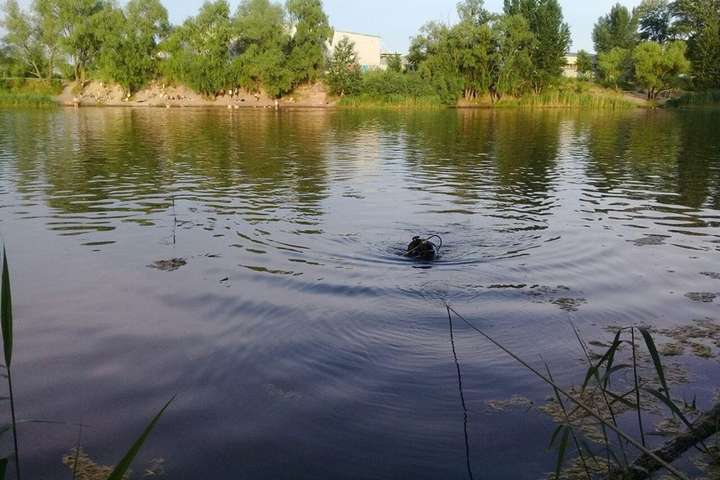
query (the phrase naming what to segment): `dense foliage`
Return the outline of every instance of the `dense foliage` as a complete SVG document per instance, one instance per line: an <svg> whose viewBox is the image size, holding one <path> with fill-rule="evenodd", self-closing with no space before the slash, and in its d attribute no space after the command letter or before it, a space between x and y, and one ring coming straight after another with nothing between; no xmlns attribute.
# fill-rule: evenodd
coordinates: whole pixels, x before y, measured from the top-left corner
<svg viewBox="0 0 720 480"><path fill-rule="evenodd" d="M182 83L208 96L239 88L277 98L306 83L324 80L337 96L362 95L380 99L432 97L452 105L460 99L471 102L489 98L492 102L558 90L570 43L570 31L557 0L504 0L502 12L487 11L482 0L462 0L457 7L459 21L453 24L430 21L412 40L407 57L386 55L387 71L361 73L352 44L344 41L333 54L326 51L333 34L321 0L286 0L285 5L269 0L242 0L234 12L227 0L207 0L196 15L173 27L160 0L130 0L126 4L112 0L33 0L26 9L15 0L1 0L3 14L0 23L4 35L0 43L0 76L45 79L72 78L82 83L90 77L120 84L129 95L154 79ZM592 33L597 56L579 52L576 65L580 79L596 79L613 88L643 88L651 99L663 92L679 87L698 90L720 88L720 0L644 0L633 11L618 3L598 21Z"/></svg>
<svg viewBox="0 0 720 480"><path fill-rule="evenodd" d="M207 1L196 15L175 28L170 27L167 12L159 0L131 0L121 9L111 0L34 0L29 12L22 9L15 0L6 0L3 6L4 15L1 25L6 33L0 44L0 75L9 76L47 78L67 76L81 82L90 77L116 82L132 93L160 74L170 81L181 82L206 95L240 87L278 97L303 83L318 80L325 72L326 46L333 34L320 0L288 0L286 7L267 0L243 0L234 13L226 0ZM66 68L66 58L71 68Z"/></svg>
<svg viewBox="0 0 720 480"><path fill-rule="evenodd" d="M506 95L518 96L529 91L539 92L560 78L570 42L569 27L564 23L561 10L557 0L506 0L503 14L495 14L485 10L483 0L466 0L458 5L459 22L453 26L432 22L423 27L421 33L412 40L408 61L411 69L417 72L430 83L445 102L453 103L460 97L471 101L488 94L495 102Z"/></svg>
<svg viewBox="0 0 720 480"><path fill-rule="evenodd" d="M619 4L613 7L610 13L598 20L593 33L597 53L597 74L601 80L612 86L637 86L647 91L648 97L653 99L664 91L679 87L703 89L720 87L720 0L643 0L640 5L631 12Z"/></svg>

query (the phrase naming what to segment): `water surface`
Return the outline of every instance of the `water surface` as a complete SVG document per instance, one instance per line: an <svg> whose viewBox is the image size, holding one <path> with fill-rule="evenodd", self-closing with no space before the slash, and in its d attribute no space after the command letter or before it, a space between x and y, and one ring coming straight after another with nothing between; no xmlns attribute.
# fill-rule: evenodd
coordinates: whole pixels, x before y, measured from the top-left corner
<svg viewBox="0 0 720 480"><path fill-rule="evenodd" d="M720 266L720 112L652 112L600 113L459 110L434 113L315 111L132 110L107 108L51 111L0 110L0 230L12 262L16 316L16 389L20 417L82 422L85 450L101 464L114 464L153 413L174 393L180 394L142 454L138 465L163 457L168 478L467 478L468 459L476 478L535 479L554 467L554 456L545 449L554 425L537 410L495 415L485 402L521 394L541 403L551 392L461 323L453 326L468 416L469 460L465 448L464 420L444 301L532 362L549 361L558 380L577 379L579 350L568 322L572 320L589 339L603 336L608 325L670 326L718 316L718 301L700 302L689 293L718 293ZM28 478L68 478L59 458L75 445L77 430L65 426L24 425L20 435ZM445 240L441 258L432 265L412 263L398 255L413 235L435 233ZM693 373L693 392L711 396L718 376L716 362ZM188 263L171 272L148 267L156 261L182 258Z"/></svg>

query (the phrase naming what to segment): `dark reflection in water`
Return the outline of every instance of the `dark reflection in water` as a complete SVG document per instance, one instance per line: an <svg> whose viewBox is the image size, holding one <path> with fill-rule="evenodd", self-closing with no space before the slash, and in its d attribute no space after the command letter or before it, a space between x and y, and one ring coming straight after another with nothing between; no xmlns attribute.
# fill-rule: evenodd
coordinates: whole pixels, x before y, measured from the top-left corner
<svg viewBox="0 0 720 480"><path fill-rule="evenodd" d="M589 338L603 336L605 326L638 323L664 326L717 317L717 302L694 302L720 290L720 136L718 112L590 114L558 111L451 111L432 113L365 112L84 109L50 112L0 110L0 230L13 260L17 313L17 389L21 416L87 423L86 449L100 464L114 463L148 418L173 392L181 393L142 455L144 461L164 456L169 478L462 478L471 471L477 478L535 479L553 468L553 457L544 449L554 427L537 411L492 415L485 402L520 394L541 403L549 392L463 326L454 325L449 346L445 300L529 360L544 358L563 382L577 379L579 353L567 320L571 318ZM60 456L74 446L75 432L60 427L26 426L23 432L30 478L63 478ZM444 238L443 256L427 269L400 256L412 235L436 233ZM711 385L700 372L692 392L710 396ZM462 402L458 402L458 359L462 361ZM172 272L147 266L172 265Z"/></svg>

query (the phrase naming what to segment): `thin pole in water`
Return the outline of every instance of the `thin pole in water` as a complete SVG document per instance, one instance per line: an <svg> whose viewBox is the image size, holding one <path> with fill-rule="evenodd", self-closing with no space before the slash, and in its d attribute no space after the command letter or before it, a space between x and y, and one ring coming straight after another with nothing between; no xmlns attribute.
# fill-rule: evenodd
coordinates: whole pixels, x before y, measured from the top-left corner
<svg viewBox="0 0 720 480"><path fill-rule="evenodd" d="M464 415L464 438L465 444L466 462L469 479L473 480L473 476L470 457L470 447L468 429L469 418L468 417L468 411L464 396L461 371L454 340L454 335L452 317L449 307L448 308L448 312L449 328L452 350L457 373L459 392Z"/></svg>

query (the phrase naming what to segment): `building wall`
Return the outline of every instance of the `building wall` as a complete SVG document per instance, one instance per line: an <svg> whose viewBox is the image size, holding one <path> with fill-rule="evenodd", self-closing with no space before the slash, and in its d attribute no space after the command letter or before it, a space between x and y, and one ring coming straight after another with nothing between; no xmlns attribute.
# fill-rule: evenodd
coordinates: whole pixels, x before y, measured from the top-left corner
<svg viewBox="0 0 720 480"><path fill-rule="evenodd" d="M350 32L335 31L330 47L331 53L337 44L345 38L347 38L355 43L355 50L358 56L358 62L364 70L381 69L381 37Z"/></svg>
<svg viewBox="0 0 720 480"><path fill-rule="evenodd" d="M563 75L567 78L578 78L577 55L573 54L566 55L566 64L563 70Z"/></svg>

